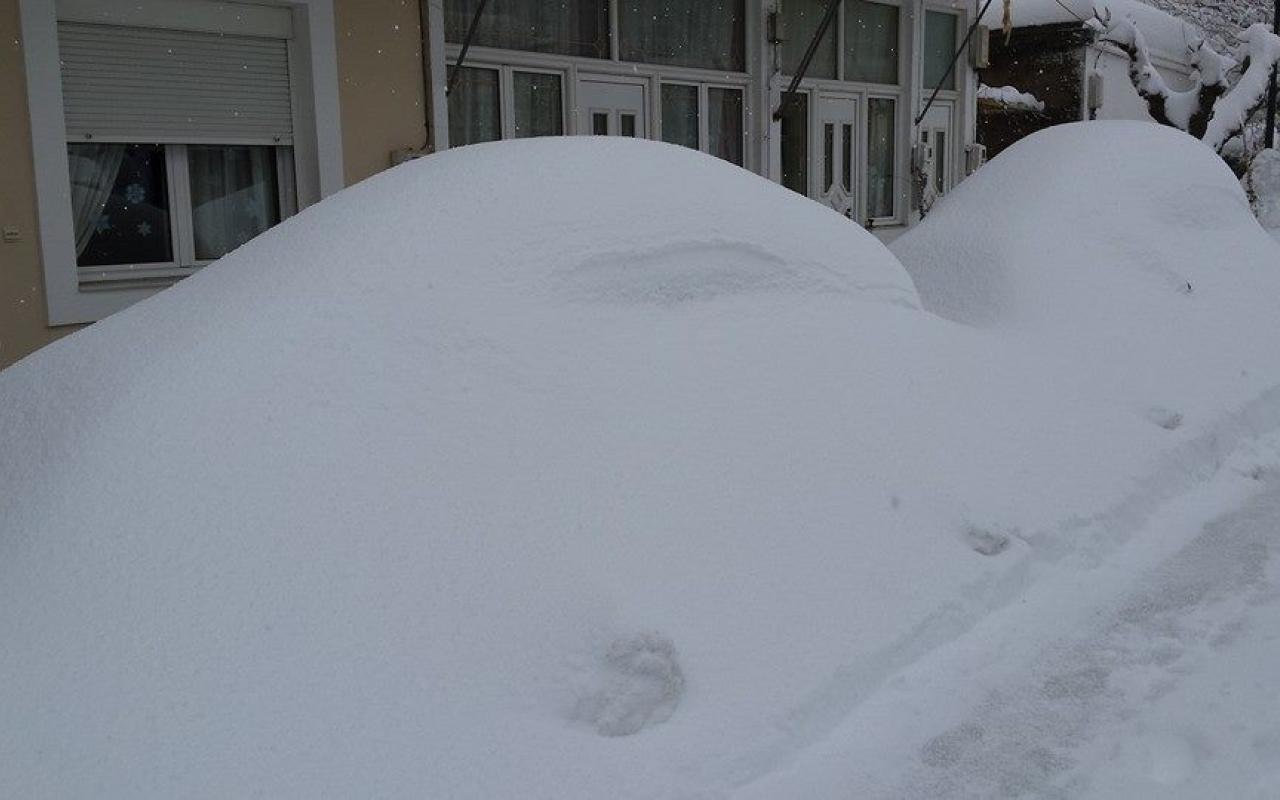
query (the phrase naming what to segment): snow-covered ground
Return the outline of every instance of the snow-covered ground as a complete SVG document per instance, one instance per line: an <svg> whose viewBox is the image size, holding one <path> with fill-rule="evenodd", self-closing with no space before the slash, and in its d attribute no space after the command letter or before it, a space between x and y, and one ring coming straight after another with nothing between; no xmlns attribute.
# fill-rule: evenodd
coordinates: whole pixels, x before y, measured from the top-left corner
<svg viewBox="0 0 1280 800"><path fill-rule="evenodd" d="M1268 532L1280 514L1279 248L1258 228L1239 183L1207 148L1174 131L1130 122L1058 127L1017 144L941 201L925 223L888 249L835 213L719 160L659 143L594 138L529 140L462 148L405 165L347 190L277 227L179 286L47 348L0 375L0 796L857 797L1036 795L1256 795L1280 766L1272 671L1278 608ZM1234 694L1222 694L1211 669L1222 658ZM1238 730L1223 714L1253 709Z"/></svg>

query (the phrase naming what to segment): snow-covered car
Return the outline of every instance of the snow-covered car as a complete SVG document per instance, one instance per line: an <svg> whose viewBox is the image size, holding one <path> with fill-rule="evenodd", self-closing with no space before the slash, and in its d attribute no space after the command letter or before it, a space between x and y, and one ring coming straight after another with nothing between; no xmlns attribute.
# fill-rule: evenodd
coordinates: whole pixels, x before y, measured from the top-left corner
<svg viewBox="0 0 1280 800"><path fill-rule="evenodd" d="M1187 137L1145 125L1067 126L1020 142L946 197L892 252L844 217L723 161L663 143L589 137L515 141L461 148L397 167L306 210L171 289L48 347L0 374L0 796L561 798L943 796L1051 792L1109 775L1087 741L1112 729L1182 662L1152 656L1169 615L1122 615L1135 581L1247 493L1279 459L1272 433L1280 423L1280 252L1251 219L1241 189L1213 154ZM1188 653L1230 627L1229 615L1210 613L1169 635ZM1130 638L1091 639L1099 607L1136 620ZM1227 559L1204 578L1226 592L1235 562ZM1103 659L1105 644L1133 646L1132 658ZM1270 731L1260 716L1242 736Z"/></svg>

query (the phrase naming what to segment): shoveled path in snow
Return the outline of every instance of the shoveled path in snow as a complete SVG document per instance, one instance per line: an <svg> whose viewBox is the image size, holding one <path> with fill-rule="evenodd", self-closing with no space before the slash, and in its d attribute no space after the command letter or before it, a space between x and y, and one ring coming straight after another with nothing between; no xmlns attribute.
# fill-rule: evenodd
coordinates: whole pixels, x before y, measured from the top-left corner
<svg viewBox="0 0 1280 800"><path fill-rule="evenodd" d="M740 789L741 797L965 797L1276 797L1280 781L1280 561L1280 474L1275 437L1247 445L1216 468L1214 477L1156 511L1127 543L1093 565L1057 564L1026 596L978 623L973 629L893 675L825 740L783 769Z"/></svg>

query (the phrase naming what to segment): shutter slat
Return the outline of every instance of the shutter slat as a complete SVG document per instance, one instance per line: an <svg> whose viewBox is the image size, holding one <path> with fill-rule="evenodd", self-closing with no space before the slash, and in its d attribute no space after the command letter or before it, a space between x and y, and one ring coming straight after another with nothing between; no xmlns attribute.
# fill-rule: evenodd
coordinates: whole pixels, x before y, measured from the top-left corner
<svg viewBox="0 0 1280 800"><path fill-rule="evenodd" d="M208 141L211 136L225 136L230 140L253 139L293 139L287 41L243 36L60 22L58 27L67 136L72 139L108 136L114 139L134 138L138 141Z"/></svg>

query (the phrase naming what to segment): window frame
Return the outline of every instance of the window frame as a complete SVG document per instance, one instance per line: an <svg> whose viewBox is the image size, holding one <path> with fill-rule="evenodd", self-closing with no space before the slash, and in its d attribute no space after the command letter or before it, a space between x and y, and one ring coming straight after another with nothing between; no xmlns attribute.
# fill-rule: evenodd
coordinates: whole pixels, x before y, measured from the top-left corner
<svg viewBox="0 0 1280 800"><path fill-rule="evenodd" d="M659 95L663 86L672 85L697 88L698 138L697 151L721 158L710 151L711 141L709 125L710 111L710 90L715 89L739 92L742 97L741 123L743 134L743 164L734 165L744 167L747 160L747 143L749 139L747 107L747 91L745 87L730 84L720 81L698 81L683 79L673 79L659 78L658 83ZM662 126L664 121L661 115L661 102L659 102L659 113L657 119L657 139L662 141ZM722 158L728 163L735 163Z"/></svg>
<svg viewBox="0 0 1280 800"><path fill-rule="evenodd" d="M578 84L580 80L623 81L642 84L646 87L647 139L661 141L661 84L667 82L737 90L743 93L744 169L755 169L755 155L751 146L753 134L749 124L756 99L750 72L727 73L711 70L569 56L471 46L464 66L499 71L500 106L502 115L500 128L503 140L512 138L514 127L510 71L557 73L562 75L562 109L565 135L590 135L591 131L579 124L578 115L570 112L578 107ZM444 62L446 71L456 67L461 45L446 42ZM700 152L705 139L701 127L704 123L705 89L699 88L700 127ZM449 147L458 146L450 140Z"/></svg>
<svg viewBox="0 0 1280 800"><path fill-rule="evenodd" d="M951 7L932 4L925 4L921 12L920 35L921 46L919 58L921 90L926 98L933 93L935 87L927 85L924 78L924 67L926 32L929 13L945 14L954 18L955 26L952 48L958 48L966 28L965 22L967 17L962 10ZM955 99L960 96L962 89L961 70L958 66L963 63L963 56L952 76L954 84L953 88L939 87L938 92L939 98Z"/></svg>
<svg viewBox="0 0 1280 800"><path fill-rule="evenodd" d="M133 264L76 266L77 275L82 288L89 287L99 290L127 282L164 281L172 282L193 274L217 259L200 259L195 257L194 225L187 143L156 143L164 149L170 240L174 256L170 261ZM277 184L276 193L280 222L296 213L296 189L290 191L293 170L292 157L287 146L272 145Z"/></svg>
<svg viewBox="0 0 1280 800"><path fill-rule="evenodd" d="M94 322L153 294L196 270L200 264L187 268L166 265L157 270L138 268L108 280L82 280L76 256L69 188L68 142L62 92L58 34L59 19L73 21L86 15L107 16L119 24L187 30L208 23L207 3L199 0L174 0L140 11L137 2L121 0L18 0L34 167L39 240L49 326ZM290 174L296 186L293 208L304 207L341 189L344 184L333 0L255 0L249 7L287 8L293 19L293 37L287 40L295 133ZM237 21L239 34L272 35L252 27L254 16L251 12ZM216 141L209 144L275 144L279 143ZM105 267L85 268L101 275Z"/></svg>
<svg viewBox="0 0 1280 800"><path fill-rule="evenodd" d="M902 203L902 195L897 189L898 182L905 179L908 175L902 171L902 130L904 122L904 110L907 104L903 102L901 95L887 92L870 92L864 96L862 105L864 133L860 150L859 161L865 174L860 200L862 204L862 219L867 220L873 228L880 226L887 227L898 223L902 219L907 203ZM893 157L894 173L893 187L890 194L892 201L892 212L886 216L870 216L870 140L869 129L871 122L870 106L872 100L888 100L894 103Z"/></svg>

